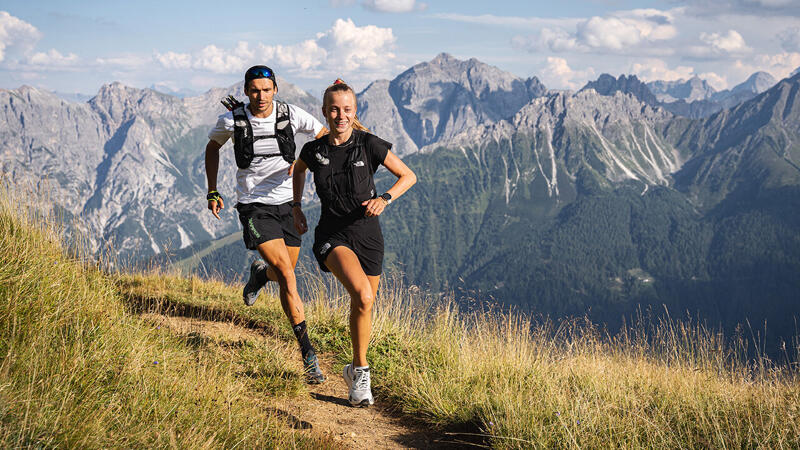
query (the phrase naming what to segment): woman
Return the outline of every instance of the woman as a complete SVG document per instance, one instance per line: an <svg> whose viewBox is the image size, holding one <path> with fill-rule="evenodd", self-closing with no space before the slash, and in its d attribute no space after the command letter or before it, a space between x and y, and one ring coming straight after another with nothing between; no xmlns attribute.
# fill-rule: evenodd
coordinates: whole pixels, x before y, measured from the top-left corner
<svg viewBox="0 0 800 450"><path fill-rule="evenodd" d="M374 403L370 385L370 374L366 356L370 337L372 304L376 296L382 270L383 254L383 240L378 217L391 202L399 197L416 182L416 175L390 150L391 144L367 132L356 117L356 99L354 90L338 78L324 93L322 111L329 125L330 133L305 145L295 166L293 178L294 199L292 206L295 224L299 233L304 234L308 228L300 203L305 182L305 171L311 169L322 209L320 220L315 230L314 254L322 270L334 274L351 296L350 327L353 355L352 363L344 367L343 375L349 388L349 400L352 406L367 406ZM392 187L380 196L376 195L373 175L381 163L398 178Z"/></svg>

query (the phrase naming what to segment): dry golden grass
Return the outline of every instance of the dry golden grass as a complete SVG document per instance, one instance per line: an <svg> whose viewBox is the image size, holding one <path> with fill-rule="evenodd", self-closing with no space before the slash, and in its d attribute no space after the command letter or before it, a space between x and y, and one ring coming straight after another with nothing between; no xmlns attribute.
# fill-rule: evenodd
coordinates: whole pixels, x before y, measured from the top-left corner
<svg viewBox="0 0 800 450"><path fill-rule="evenodd" d="M0 448L32 447L133 448L170 447L197 448L324 447L328 444L309 435L287 433L285 423L264 406L266 397L291 394L302 389L302 375L283 364L283 355L269 356L277 350L246 343L226 346L174 334L146 323L128 311L116 285L94 266L65 255L59 230L51 220L12 202L13 194L0 197ZM204 282L204 296L221 287Z"/></svg>
<svg viewBox="0 0 800 450"><path fill-rule="evenodd" d="M777 366L763 359L747 364L739 345L730 346L723 337L695 324L667 320L637 323L618 336L609 336L584 321L532 322L522 316L494 311L463 312L454 303L386 280L376 302L373 336L369 354L377 401L390 403L411 416L443 429L465 424L496 448L800 448L800 386L795 368ZM162 273L105 275L91 266L64 257L56 230L21 213L5 201L0 207L0 446L152 447L321 446L324 442L282 433L281 425L265 413L258 396L291 395L304 389L278 349L200 341L152 328L130 312L158 311L239 322L281 338L292 339L277 302L264 302L254 309L241 306L240 287ZM351 358L347 319L350 298L331 277L303 273L298 276L305 286L310 335L322 351L334 353L343 363Z"/></svg>

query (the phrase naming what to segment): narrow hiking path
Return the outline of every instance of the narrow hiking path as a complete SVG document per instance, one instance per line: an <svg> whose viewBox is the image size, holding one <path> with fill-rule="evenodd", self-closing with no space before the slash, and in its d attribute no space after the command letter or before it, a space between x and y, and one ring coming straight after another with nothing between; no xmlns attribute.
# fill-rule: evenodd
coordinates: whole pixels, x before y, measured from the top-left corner
<svg viewBox="0 0 800 450"><path fill-rule="evenodd" d="M335 447L362 449L385 448L418 448L423 449L460 448L468 444L474 448L476 444L463 441L456 435L436 431L402 417L391 410L390 405L382 404L380 398L376 398L376 404L368 408L352 408L347 401L347 388L341 374L341 364L334 363L331 355L321 354L320 359L321 366L327 378L326 382L319 385L307 385L307 392L296 396L280 397L254 396L254 400L286 423L287 428L301 433L314 433L322 436ZM176 334L206 338L210 341L237 341L266 342L271 346L282 349L289 355L297 356L289 359L301 370L301 363L295 343L283 341L263 330L248 327L232 319L216 320L179 315L175 315L173 310L173 314L142 312L141 317L155 326L167 328Z"/></svg>

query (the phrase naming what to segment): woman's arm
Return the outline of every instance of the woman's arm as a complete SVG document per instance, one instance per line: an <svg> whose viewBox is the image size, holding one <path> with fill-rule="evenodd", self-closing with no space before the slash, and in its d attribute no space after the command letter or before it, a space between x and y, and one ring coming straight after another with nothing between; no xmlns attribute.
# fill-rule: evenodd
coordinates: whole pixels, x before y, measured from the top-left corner
<svg viewBox="0 0 800 450"><path fill-rule="evenodd" d="M383 163L388 170L398 178L397 180L387 192L391 195L393 201L402 195L412 186L416 183L417 179L413 171L399 158L392 152L388 151ZM366 208L365 216L376 216L380 215L388 204L388 202L382 198L377 198L368 200L362 203Z"/></svg>
<svg viewBox="0 0 800 450"><path fill-rule="evenodd" d="M302 195L304 189L307 166L303 160L298 158L294 164L293 181L293 204L292 211L296 230L301 234L307 232L308 228L305 216L301 208Z"/></svg>

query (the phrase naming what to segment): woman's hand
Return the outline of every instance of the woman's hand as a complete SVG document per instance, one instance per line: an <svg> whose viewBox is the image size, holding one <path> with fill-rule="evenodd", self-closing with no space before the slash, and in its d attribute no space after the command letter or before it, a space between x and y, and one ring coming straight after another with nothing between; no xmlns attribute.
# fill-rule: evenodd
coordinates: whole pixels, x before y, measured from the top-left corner
<svg viewBox="0 0 800 450"><path fill-rule="evenodd" d="M371 217L380 215L388 204L388 202L380 197L375 198L371 199L362 202L362 206L366 206L365 217Z"/></svg>
<svg viewBox="0 0 800 450"><path fill-rule="evenodd" d="M299 207L293 207L292 212L294 221L294 225L299 234L303 234L307 232L308 228L306 218L301 208Z"/></svg>

